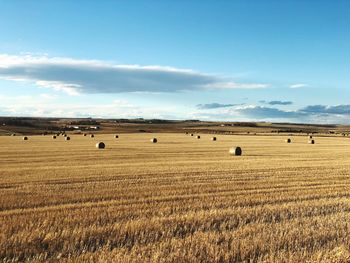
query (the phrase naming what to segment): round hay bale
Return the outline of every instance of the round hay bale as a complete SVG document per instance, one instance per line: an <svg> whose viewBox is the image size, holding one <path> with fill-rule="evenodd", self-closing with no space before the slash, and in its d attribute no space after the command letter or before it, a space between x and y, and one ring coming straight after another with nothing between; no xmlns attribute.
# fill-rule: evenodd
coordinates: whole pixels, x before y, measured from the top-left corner
<svg viewBox="0 0 350 263"><path fill-rule="evenodd" d="M54 135L53 134L52 139L56 139L56 136Z"/></svg>
<svg viewBox="0 0 350 263"><path fill-rule="evenodd" d="M82 135L85 137L88 135L85 133Z"/></svg>
<svg viewBox="0 0 350 263"><path fill-rule="evenodd" d="M67 137L67 134L62 135L65 137Z"/></svg>
<svg viewBox="0 0 350 263"><path fill-rule="evenodd" d="M100 149L104 149L105 148L105 144L103 142L99 142L96 144L96 148Z"/></svg>
<svg viewBox="0 0 350 263"><path fill-rule="evenodd" d="M289 138L284 141L287 143L291 143L291 139Z"/></svg>
<svg viewBox="0 0 350 263"><path fill-rule="evenodd" d="M212 137L211 139L212 141L216 141L218 139L216 137Z"/></svg>
<svg viewBox="0 0 350 263"><path fill-rule="evenodd" d="M201 138L200 135L197 135L196 138L199 139Z"/></svg>
<svg viewBox="0 0 350 263"><path fill-rule="evenodd" d="M94 134L92 134L91 133L90 138L94 138Z"/></svg>
<svg viewBox="0 0 350 263"><path fill-rule="evenodd" d="M68 136L64 138L66 139L64 140L69 141L70 139L70 137Z"/></svg>
<svg viewBox="0 0 350 263"><path fill-rule="evenodd" d="M24 140L28 140L28 137L24 136L23 139Z"/></svg>
<svg viewBox="0 0 350 263"><path fill-rule="evenodd" d="M309 139L312 139L314 137L311 135L310 134Z"/></svg>
<svg viewBox="0 0 350 263"><path fill-rule="evenodd" d="M116 140L117 139L119 138L119 135L116 135L114 136Z"/></svg>
<svg viewBox="0 0 350 263"><path fill-rule="evenodd" d="M312 138L312 140L309 140L308 143L311 144L315 144L315 142Z"/></svg>
<svg viewBox="0 0 350 263"><path fill-rule="evenodd" d="M12 136L16 136L16 134L14 133L12 134L10 135Z"/></svg>
<svg viewBox="0 0 350 263"><path fill-rule="evenodd" d="M184 133L187 135L188 135L188 132Z"/></svg>
<svg viewBox="0 0 350 263"><path fill-rule="evenodd" d="M191 132L190 136L194 136L193 132L192 134Z"/></svg>
<svg viewBox="0 0 350 263"><path fill-rule="evenodd" d="M242 155L242 151L241 147L240 147L236 146L238 147L233 147L229 149L229 151L230 155L238 156Z"/></svg>
<svg viewBox="0 0 350 263"><path fill-rule="evenodd" d="M157 143L157 138L152 138L150 141L153 143Z"/></svg>

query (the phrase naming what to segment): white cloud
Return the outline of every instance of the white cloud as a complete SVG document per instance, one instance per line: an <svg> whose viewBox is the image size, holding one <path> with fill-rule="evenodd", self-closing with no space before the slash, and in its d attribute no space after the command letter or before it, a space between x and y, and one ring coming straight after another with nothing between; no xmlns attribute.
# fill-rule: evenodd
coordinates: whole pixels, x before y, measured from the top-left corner
<svg viewBox="0 0 350 263"><path fill-rule="evenodd" d="M160 66L120 65L94 60L79 60L68 58L52 58L45 56L33 56L29 54L20 56L0 55L0 78L15 81L26 81L34 83L38 86L61 90L73 95L80 93L109 93L132 92L172 92L190 90L221 89L254 89L265 88L269 86L268 84L258 83L241 83L213 75L198 72L188 69L181 69Z"/></svg>
<svg viewBox="0 0 350 263"><path fill-rule="evenodd" d="M307 87L310 85L303 83L296 83L298 84L293 84L289 86L290 88L295 89Z"/></svg>

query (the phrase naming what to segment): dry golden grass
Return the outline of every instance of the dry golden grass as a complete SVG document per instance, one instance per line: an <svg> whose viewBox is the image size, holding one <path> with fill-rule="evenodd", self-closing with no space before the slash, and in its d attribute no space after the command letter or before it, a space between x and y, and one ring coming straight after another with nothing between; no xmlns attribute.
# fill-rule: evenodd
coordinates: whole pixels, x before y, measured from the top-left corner
<svg viewBox="0 0 350 263"><path fill-rule="evenodd" d="M294 137L291 144L286 144L283 136L218 136L218 142L211 142L211 135L201 135L201 140L182 134L122 134L118 140L111 135L96 135L93 139L79 135L70 136L72 141L65 141L61 135L55 141L49 136L31 136L27 142L20 137L0 137L0 261L67 262L350 262L350 138L315 138L316 145L307 144L307 137ZM237 145L242 147L243 156L230 156L227 149ZM95 144L99 141L106 142L106 150L96 149ZM148 143L151 137L157 137L160 141L156 144Z"/></svg>

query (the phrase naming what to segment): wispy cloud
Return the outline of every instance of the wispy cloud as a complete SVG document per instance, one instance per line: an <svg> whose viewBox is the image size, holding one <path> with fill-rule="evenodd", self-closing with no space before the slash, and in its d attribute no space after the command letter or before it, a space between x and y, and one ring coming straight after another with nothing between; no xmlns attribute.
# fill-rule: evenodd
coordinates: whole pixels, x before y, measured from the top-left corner
<svg viewBox="0 0 350 263"><path fill-rule="evenodd" d="M225 108L235 106L238 104L228 104L214 103L211 103L207 104L199 104L195 106L199 109L210 109Z"/></svg>
<svg viewBox="0 0 350 263"><path fill-rule="evenodd" d="M298 84L293 84L289 86L290 88L295 89L308 87L310 85L303 83L296 83Z"/></svg>
<svg viewBox="0 0 350 263"><path fill-rule="evenodd" d="M262 101L258 101L261 103L271 105L291 105L294 103L291 101L286 101L276 100L270 101L260 100Z"/></svg>
<svg viewBox="0 0 350 263"><path fill-rule="evenodd" d="M62 90L70 94L85 93L110 93L133 92L173 92L191 90L222 89L252 89L265 88L270 85L261 83L241 83L213 75L197 72L193 70L159 66L121 65L93 60L79 60L68 58L52 58L45 56L36 57L29 55L16 56L4 55L0 55L0 78L9 80L34 82L37 86L52 88L56 90Z"/></svg>

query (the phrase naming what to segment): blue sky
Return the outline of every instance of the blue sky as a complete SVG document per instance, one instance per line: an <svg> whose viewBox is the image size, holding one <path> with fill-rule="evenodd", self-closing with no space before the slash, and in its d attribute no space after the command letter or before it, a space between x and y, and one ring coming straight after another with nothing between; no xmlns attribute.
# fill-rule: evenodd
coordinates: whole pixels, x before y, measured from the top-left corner
<svg viewBox="0 0 350 263"><path fill-rule="evenodd" d="M268 0L252 1L89 1L45 1L41 0L11 1L0 0L0 116L15 116L100 117L131 118L135 117L240 121L278 121L328 123L350 123L349 80L350 66L349 1L287 1Z"/></svg>

